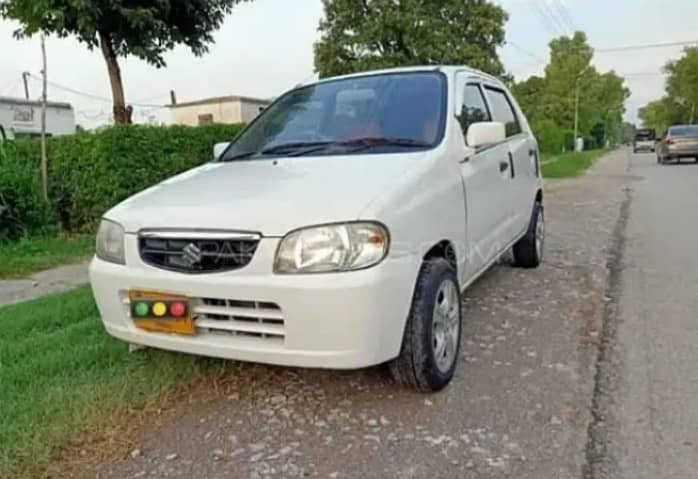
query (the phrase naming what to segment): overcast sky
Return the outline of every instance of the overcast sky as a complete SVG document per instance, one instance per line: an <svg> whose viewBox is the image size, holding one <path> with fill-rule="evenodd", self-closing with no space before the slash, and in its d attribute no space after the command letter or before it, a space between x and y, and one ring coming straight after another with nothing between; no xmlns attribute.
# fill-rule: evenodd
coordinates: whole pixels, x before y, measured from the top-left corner
<svg viewBox="0 0 698 479"><path fill-rule="evenodd" d="M169 90L175 89L179 102L229 94L265 97L275 96L298 83L313 77L312 45L318 36L317 27L322 11L320 0L257 0L236 7L215 37L216 41L208 55L198 59L185 48L178 48L166 55L168 67L158 70L133 57L122 61L122 70L128 102L149 105L160 105L168 102ZM541 73L548 55L547 44L552 37L559 36L564 28L570 29L561 12L563 4L574 26L587 32L592 46L601 49L620 46L697 40L698 0L499 0L511 16L506 27L508 40L519 47L507 46L500 51L507 70L521 78ZM89 51L74 40L47 37L49 81L105 100L76 94L49 86L49 100L72 102L76 110L78 123L88 126L105 123L111 117L110 89L104 61L98 51ZM628 74L625 81L633 94L628 103L627 119L635 121L638 107L662 95L665 78L659 73L665 61L681 56L681 46L647 50L596 54L594 63L601 72L613 69L621 75ZM28 71L38 77L41 62L38 38L18 41L11 36L18 24L0 20L0 95L22 96L21 71ZM167 119L167 110L152 107L136 108L135 120L141 122L153 115L160 119ZM40 95L40 82L31 79L29 92L33 98Z"/></svg>

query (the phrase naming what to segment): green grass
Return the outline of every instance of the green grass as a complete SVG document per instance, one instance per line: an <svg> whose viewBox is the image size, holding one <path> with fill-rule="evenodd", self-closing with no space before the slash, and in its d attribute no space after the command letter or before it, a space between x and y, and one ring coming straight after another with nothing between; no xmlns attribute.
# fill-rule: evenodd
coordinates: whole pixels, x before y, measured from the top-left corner
<svg viewBox="0 0 698 479"><path fill-rule="evenodd" d="M108 427L115 417L123 419L125 411L151 404L191 380L211 363L194 357L150 350L129 355L127 345L109 337L103 329L90 290L85 287L63 294L50 296L26 303L0 308L0 478L23 478L38 475L63 452L79 445L102 427Z"/></svg>
<svg viewBox="0 0 698 479"><path fill-rule="evenodd" d="M40 238L30 238L11 243L0 244L0 279L24 277L35 272L76 261L93 253L94 249L94 236L88 235L80 235L76 236L67 236Z"/></svg>
<svg viewBox="0 0 698 479"><path fill-rule="evenodd" d="M542 172L544 178L566 178L577 177L583 174L594 164L596 160L609 150L599 149L597 150L590 150L582 152L571 152L552 156L550 155L543 155L542 162Z"/></svg>

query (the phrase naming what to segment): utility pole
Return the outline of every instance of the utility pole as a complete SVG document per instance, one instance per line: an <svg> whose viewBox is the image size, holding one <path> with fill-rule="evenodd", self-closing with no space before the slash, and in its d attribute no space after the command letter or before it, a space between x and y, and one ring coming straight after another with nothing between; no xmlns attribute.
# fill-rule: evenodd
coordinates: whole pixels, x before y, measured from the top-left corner
<svg viewBox="0 0 698 479"><path fill-rule="evenodd" d="M47 159L46 134L46 117L47 95L47 61L44 35L42 34L40 38L41 43L42 59L43 64L42 75L42 90L41 113L41 168L42 194L44 201L48 202Z"/></svg>
<svg viewBox="0 0 698 479"><path fill-rule="evenodd" d="M579 121L579 113L580 87L579 83L580 83L581 74L576 78L575 93L575 103L574 126L574 136L573 151L577 152L578 125Z"/></svg>
<svg viewBox="0 0 698 479"><path fill-rule="evenodd" d="M28 79L31 73L27 72L23 72L22 75L23 82L25 95L25 99L28 100L30 99L28 83Z"/></svg>

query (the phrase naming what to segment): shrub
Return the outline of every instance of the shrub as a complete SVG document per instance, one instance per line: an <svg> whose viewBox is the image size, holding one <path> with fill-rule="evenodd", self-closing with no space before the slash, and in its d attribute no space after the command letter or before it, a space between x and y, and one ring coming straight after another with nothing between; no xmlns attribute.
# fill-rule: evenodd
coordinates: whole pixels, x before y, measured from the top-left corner
<svg viewBox="0 0 698 479"><path fill-rule="evenodd" d="M544 119L533 123L532 128L538 140L541 151L549 153L560 153L565 149L566 141L567 131L559 126L553 121L549 119Z"/></svg>
<svg viewBox="0 0 698 479"><path fill-rule="evenodd" d="M133 194L176 174L211 160L213 144L229 140L242 129L242 125L213 125L195 128L180 126L161 127L130 125L113 127L95 133L83 132L73 135L50 139L48 144L49 186L50 207L41 201L39 178L39 140L5 143L4 161L0 166L0 194L2 198L0 217L0 236L12 238L45 230L55 224L56 218L64 230L79 232L93 229L100 218L109 208Z"/></svg>
<svg viewBox="0 0 698 479"><path fill-rule="evenodd" d="M18 239L25 236L47 233L55 231L55 224L53 210L41 197L41 186L39 172L39 155L38 142L20 141L19 142L5 143L0 147L0 242Z"/></svg>

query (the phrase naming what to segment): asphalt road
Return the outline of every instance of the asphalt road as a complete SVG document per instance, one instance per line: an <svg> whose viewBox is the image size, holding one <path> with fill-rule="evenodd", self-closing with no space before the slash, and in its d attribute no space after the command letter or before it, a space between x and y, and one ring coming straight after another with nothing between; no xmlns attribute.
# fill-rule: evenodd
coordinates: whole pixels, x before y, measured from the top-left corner
<svg viewBox="0 0 698 479"><path fill-rule="evenodd" d="M617 306L609 319L608 343L600 367L598 410L603 421L596 438L602 454L595 468L595 477L627 479L661 478L665 479L698 477L698 255L698 165L693 163L680 165L658 165L653 154L641 154L632 156L630 172L644 179L633 184L622 258L619 264Z"/></svg>
<svg viewBox="0 0 698 479"><path fill-rule="evenodd" d="M690 407L698 385L698 373L690 360L697 328L691 321L691 305L695 309L696 259L690 256L691 231L698 232L696 209L698 187L698 166L658 167L649 156L632 158L625 150L607 156L584 178L549 184L546 193L548 240L545 264L537 270L518 270L504 263L497 265L464 294L465 318L460 363L454 383L437 395L419 395L392 384L382 367L353 372L314 371L239 364L230 366L204 400L183 401L162 414L162 425L131 445L131 453L86 475L103 478L161 477L188 478L326 477L335 478L516 478L547 479L590 478L621 469L629 477L694 477L696 462L696 409ZM648 464L671 463L676 475L655 474ZM616 408L619 397L633 407ZM624 249L630 257L627 264L621 259ZM660 450L657 441L672 446ZM632 238L626 241L625 226Z"/></svg>

